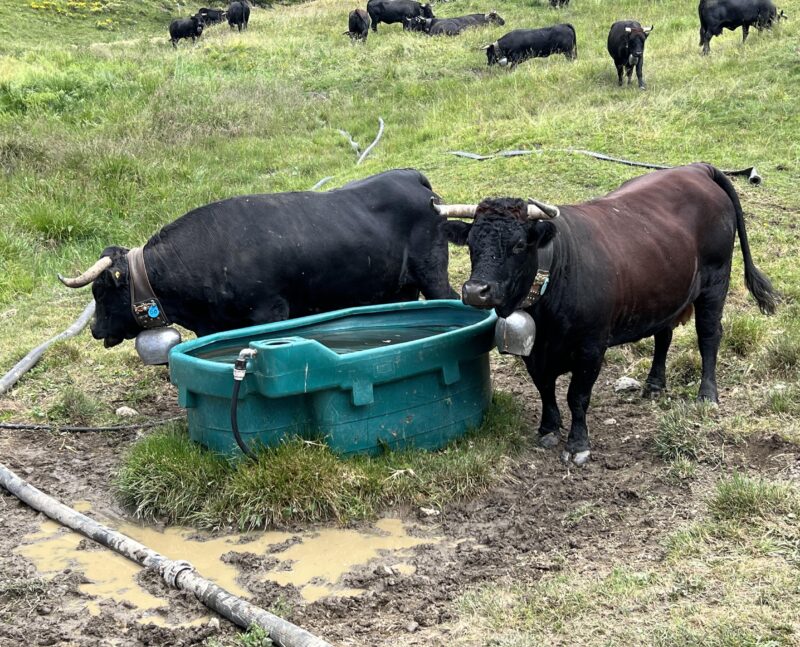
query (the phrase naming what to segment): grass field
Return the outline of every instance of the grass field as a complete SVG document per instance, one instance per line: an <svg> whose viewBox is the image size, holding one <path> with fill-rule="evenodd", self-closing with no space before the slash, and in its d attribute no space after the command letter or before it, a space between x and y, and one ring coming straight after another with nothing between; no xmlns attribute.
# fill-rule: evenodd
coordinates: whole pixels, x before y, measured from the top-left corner
<svg viewBox="0 0 800 647"><path fill-rule="evenodd" d="M0 3L0 367L9 367L32 347L69 325L90 297L88 291L71 291L57 283L56 272L75 273L92 263L107 245L139 246L162 225L207 202L239 194L308 189L323 177L334 176L326 188L394 167L417 167L448 202L473 202L490 195L513 195L566 204L603 194L642 171L563 152L570 146L642 161L675 164L704 160L725 168L757 166L765 181L758 188L737 180L754 257L784 297L777 316L764 318L745 291L737 243L719 370L719 385L732 388L718 413L692 407L700 365L692 326L678 330L668 361L671 397L664 401L653 451L677 480L692 481L697 465L719 463L717 438L744 440L773 434L800 444L800 254L798 250L800 201L800 59L799 0L781 2L790 19L773 32L753 33L743 47L739 31L712 40L710 57L699 56L696 0L574 0L569 8L555 12L541 0L505 0L492 8L476 0L459 0L434 6L442 17L497 8L507 25L470 31L457 38L432 39L384 25L361 46L342 36L352 3L325 0L253 11L248 33L212 26L194 48L184 40L174 52L167 39L168 18L195 10L157 1L77 2L39 0ZM708 503L706 519L678 534L659 567L617 564L588 582L567 571L533 589L503 583L472 592L462 603L462 617L472 631L495 632L501 646L567 640L577 625L594 629L580 640L588 644L796 644L787 612L798 599L797 564L797 531L786 527L786 516L799 514L794 489L764 480L733 480L720 471L719 482L697 485ZM86 334L55 349L0 402L0 419L88 424L113 422L118 405L157 411L166 389L166 371L142 368L130 342L108 351ZM570 21L578 32L578 61L557 57L526 62L516 69L488 68L481 47L513 28L543 26ZM610 23L624 17L655 25L645 52L646 91L616 85L616 73L604 46ZM304 501L305 519L362 517L389 501L415 501L413 493L380 493L370 489L360 501ZM152 502L166 491L146 493L140 486L152 471L120 477L129 487L127 501L144 514L190 522L197 509L183 516ZM608 352L607 363L641 380L648 373L651 340ZM729 482L740 492L756 482L755 500L771 500L770 487L786 488L771 508L753 516L721 502ZM708 609L770 620L721 623L703 640L692 618ZM477 162L448 155L453 149L481 153L536 147L537 155ZM365 147L375 136L379 116L387 122L384 138L360 167L340 128ZM283 501L260 501L254 515L226 518L248 526L279 519ZM590 623L600 606L607 621L622 621L625 609L636 611L636 622L610 635ZM465 279L469 260L463 249L451 249L452 283ZM761 583L766 591L742 600L718 593ZM492 465L515 446L505 435ZM222 479L232 478L226 466L203 464ZM725 555L739 568L734 576L718 567ZM581 610L567 621L558 615L564 604ZM442 502L455 493L433 480ZM667 613L668 601L682 600L681 612ZM220 523L206 508L201 525ZM534 603L539 595L556 605Z"/></svg>

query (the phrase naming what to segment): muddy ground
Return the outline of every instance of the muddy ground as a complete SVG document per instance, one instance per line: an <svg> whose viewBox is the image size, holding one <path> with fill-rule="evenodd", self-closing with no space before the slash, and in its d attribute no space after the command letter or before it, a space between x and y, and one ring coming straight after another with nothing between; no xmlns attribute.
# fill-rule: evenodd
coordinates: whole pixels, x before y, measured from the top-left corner
<svg viewBox="0 0 800 647"><path fill-rule="evenodd" d="M666 467L654 454L652 446L659 405L630 394L614 394L613 383L622 370L611 365L602 372L588 416L594 459L583 469L564 467L555 451L539 450L533 443L519 456L505 481L476 500L450 504L439 517L428 518L417 510L396 510L386 514L403 516L416 536L443 537L444 541L416 547L407 561L417 568L414 574L391 573L377 559L343 577L343 585L367 590L356 598L331 597L306 605L295 587L257 581L269 559L240 560L242 583L253 592L255 604L280 610L287 618L338 645L376 646L403 645L447 645L457 630L455 600L469 587L506 576L525 582L568 566L589 573L615 562L636 564L660 558L662 538L702 510L702 491L721 466L701 465L696 478L685 483L668 476ZM8 607L0 625L0 645L197 645L214 635L226 643L236 630L228 623L173 629L137 623L140 612L109 600L98 617L85 612L86 595L78 589L85 575L67 569L24 603ZM96 513L117 517L123 514L110 493L109 484L123 450L143 432L68 434L4 431L0 433L0 461L44 491L68 503L87 499ZM35 566L12 551L25 535L37 531L43 519L2 490L0 500L0 580L37 577ZM755 468L769 477L798 473L800 457L795 447L770 436L749 439L725 452L724 467ZM533 435L539 411L538 397L520 366L506 360L494 363L495 388L513 393L524 405ZM166 593L157 577L143 572L139 580L146 588L171 600L168 620L175 622L203 615L199 602L177 590ZM156 418L172 414L174 398L167 397L144 412ZM736 395L722 389L721 407L735 406ZM561 406L566 410L562 377Z"/></svg>

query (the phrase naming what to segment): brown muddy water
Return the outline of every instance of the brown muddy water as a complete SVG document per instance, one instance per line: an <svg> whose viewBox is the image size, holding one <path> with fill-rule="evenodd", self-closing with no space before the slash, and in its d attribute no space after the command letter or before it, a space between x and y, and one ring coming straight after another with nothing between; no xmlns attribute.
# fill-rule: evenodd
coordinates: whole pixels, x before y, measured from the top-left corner
<svg viewBox="0 0 800 647"><path fill-rule="evenodd" d="M162 530L111 519L98 520L170 558L188 560L204 576L237 596L249 598L252 593L239 582L239 574L234 553L267 556L278 563L259 578L283 585L294 584L308 603L329 595L356 596L364 593L362 589L344 587L340 582L343 575L376 557L391 555L393 569L398 573L413 574L415 568L404 562L408 550L421 544L438 543L436 539L422 539L410 536L400 519L386 518L376 522L370 531L332 528L298 534L278 531L212 537L188 528L169 528ZM37 532L26 535L15 552L31 560L43 575L58 573L70 568L84 572L87 582L80 585L81 591L94 598L86 603L86 611L92 615L100 615L100 602L109 599L123 603L142 613L140 622L171 626L188 626L208 622L209 616L200 616L178 625L171 624L155 611L168 604L168 600L149 593L136 580L142 568L122 556L93 543L87 544L83 536L47 519ZM82 512L88 512L92 507L84 501L72 506Z"/></svg>

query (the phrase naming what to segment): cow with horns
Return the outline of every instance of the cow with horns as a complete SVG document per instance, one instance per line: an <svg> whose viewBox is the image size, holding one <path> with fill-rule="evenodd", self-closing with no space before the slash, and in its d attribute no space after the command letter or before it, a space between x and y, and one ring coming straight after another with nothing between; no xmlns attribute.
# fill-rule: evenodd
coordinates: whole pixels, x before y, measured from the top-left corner
<svg viewBox="0 0 800 647"><path fill-rule="evenodd" d="M445 221L429 207L434 194L426 177L412 169L398 169L375 175L327 192L295 192L235 197L194 209L159 231L141 248L107 247L93 266L77 278L58 277L68 287L77 288L91 284L97 308L91 331L107 348L137 336L143 328L154 327L138 307L137 291L151 295L160 306L150 317L164 317L157 325L176 323L201 335L353 306L416 300L421 292L427 299L456 298L447 276L448 254Z"/></svg>
<svg viewBox="0 0 800 647"><path fill-rule="evenodd" d="M739 198L731 182L721 171L705 163L654 172L629 181L608 195L581 204L557 206L511 198L487 199L477 205L435 206L441 215L474 218L473 222L449 222L448 239L469 246L472 274L461 290L464 303L481 308L494 308L502 318L522 308L534 319L537 332L531 354L523 359L542 400L539 445L550 449L558 444L562 419L556 400L556 380L561 374L572 373L567 397L572 419L563 459L581 466L591 458L586 418L592 389L600 371L606 348L652 336L656 339L653 360L644 395L658 394L666 388L665 362L675 326L687 322L693 313L703 367L698 399L717 403L716 362L722 332L721 318L729 283L734 242L737 233L744 262L744 281L763 313L773 313L778 299L768 279L753 264Z"/></svg>

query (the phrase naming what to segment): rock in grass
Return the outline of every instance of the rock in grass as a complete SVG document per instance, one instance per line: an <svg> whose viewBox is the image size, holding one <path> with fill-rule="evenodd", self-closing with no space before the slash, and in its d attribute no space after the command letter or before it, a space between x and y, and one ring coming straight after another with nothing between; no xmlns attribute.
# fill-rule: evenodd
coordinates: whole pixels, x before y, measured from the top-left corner
<svg viewBox="0 0 800 647"><path fill-rule="evenodd" d="M618 379L614 384L614 391L618 393L623 392L635 391L641 389L641 383L635 379L626 376Z"/></svg>
<svg viewBox="0 0 800 647"><path fill-rule="evenodd" d="M132 408L127 406L121 406L115 410L115 415L119 417L131 417L138 416L139 412Z"/></svg>

